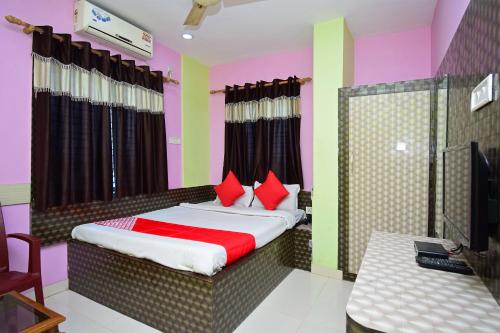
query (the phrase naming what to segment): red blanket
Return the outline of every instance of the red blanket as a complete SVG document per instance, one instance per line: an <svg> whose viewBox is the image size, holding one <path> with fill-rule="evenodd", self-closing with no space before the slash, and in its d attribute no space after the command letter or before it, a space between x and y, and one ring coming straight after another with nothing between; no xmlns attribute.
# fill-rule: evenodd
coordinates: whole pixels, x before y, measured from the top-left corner
<svg viewBox="0 0 500 333"><path fill-rule="evenodd" d="M254 235L245 233L189 226L140 218L124 218L120 219L98 222L96 224L128 230L136 232L166 237L176 238L202 242L219 245L225 248L227 256L226 265L230 264L255 249L256 244Z"/></svg>

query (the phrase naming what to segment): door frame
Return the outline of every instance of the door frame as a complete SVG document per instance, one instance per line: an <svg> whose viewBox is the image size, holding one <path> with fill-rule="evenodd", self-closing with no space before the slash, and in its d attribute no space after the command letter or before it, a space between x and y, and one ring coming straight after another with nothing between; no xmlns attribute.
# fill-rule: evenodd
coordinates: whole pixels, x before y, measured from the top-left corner
<svg viewBox="0 0 500 333"><path fill-rule="evenodd" d="M349 280L355 280L356 274L348 273L349 253L349 159L350 154L349 147L349 101L351 97L355 97L386 94L403 92L430 91L430 105L429 166L429 188L428 225L428 236L434 236L435 226L435 204L436 160L437 128L437 88L448 88L446 77L445 79L425 79L349 87L339 89L338 138L338 169L339 189L338 198L339 202L338 223L338 269L342 271L344 279Z"/></svg>

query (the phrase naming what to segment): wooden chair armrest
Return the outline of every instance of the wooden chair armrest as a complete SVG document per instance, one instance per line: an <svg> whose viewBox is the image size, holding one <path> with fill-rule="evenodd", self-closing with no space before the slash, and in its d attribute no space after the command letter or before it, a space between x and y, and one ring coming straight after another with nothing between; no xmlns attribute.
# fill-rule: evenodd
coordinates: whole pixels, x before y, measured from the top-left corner
<svg viewBox="0 0 500 333"><path fill-rule="evenodd" d="M8 234L7 237L21 240L29 244L29 260L28 271L31 273L36 273L41 274L41 262L40 255L41 243L39 239L33 236L27 234L17 233L12 234Z"/></svg>

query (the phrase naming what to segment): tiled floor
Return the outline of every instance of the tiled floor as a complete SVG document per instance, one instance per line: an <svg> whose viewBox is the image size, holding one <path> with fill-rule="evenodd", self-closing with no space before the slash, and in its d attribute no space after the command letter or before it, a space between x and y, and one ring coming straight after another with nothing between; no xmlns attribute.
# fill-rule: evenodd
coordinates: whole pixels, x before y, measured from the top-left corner
<svg viewBox="0 0 500 333"><path fill-rule="evenodd" d="M236 332L241 333L270 332L275 333L286 332L337 333L345 332L345 307L353 285L351 282L330 279L299 270L294 270L263 302L238 328ZM47 298L46 305L56 311L66 316L66 320L60 327L60 331L68 333L153 333L158 331L71 291L66 291Z"/></svg>

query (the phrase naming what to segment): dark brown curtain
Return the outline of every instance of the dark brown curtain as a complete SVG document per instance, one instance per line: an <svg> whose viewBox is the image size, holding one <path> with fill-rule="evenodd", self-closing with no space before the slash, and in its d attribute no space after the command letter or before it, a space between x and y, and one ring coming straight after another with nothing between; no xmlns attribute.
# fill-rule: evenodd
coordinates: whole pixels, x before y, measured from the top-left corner
<svg viewBox="0 0 500 333"><path fill-rule="evenodd" d="M53 206L61 206L73 203L112 199L112 161L109 111L102 105L92 105L89 101L73 100L70 95L59 91L50 91L33 91L33 190L35 207L42 210ZM33 52L42 57L51 58L50 62L59 65L60 70L67 70L72 63L88 71L95 68L104 74L109 73L109 52L101 50L103 56L99 57L91 53L90 43L81 42L81 49L71 45L71 35L60 35L64 38L62 42L52 38L52 27L43 27L44 33L35 32L33 40ZM56 73L50 73L48 80L55 80ZM60 81L54 85L61 85ZM50 64L45 68L51 68Z"/></svg>
<svg viewBox="0 0 500 333"><path fill-rule="evenodd" d="M70 35L60 34L62 41L53 38L52 26L42 26L43 33L33 32L33 130L32 165L33 203L36 210L44 210L51 207L95 201L110 201L115 196L119 197L164 191L167 187L165 128L163 109L163 97L157 97L163 94L162 75L159 71L154 77L146 66L140 72L132 61L128 67L122 64L120 55L114 57L119 61L111 61L109 51L98 49L99 55L92 51L90 43L78 42L78 46L73 44Z"/></svg>
<svg viewBox="0 0 500 333"><path fill-rule="evenodd" d="M272 84L262 81L258 82L254 88L249 82L243 86L226 87L226 101L225 146L223 177L232 169L244 185L253 185L254 181L264 182L269 170L273 170L282 182L289 184L300 184L303 188L303 178L300 148L300 84L296 77L290 77L284 85L280 79L273 80Z"/></svg>
<svg viewBox="0 0 500 333"><path fill-rule="evenodd" d="M165 122L163 113L156 113L124 106L113 106L112 110L114 147L116 184L116 195L118 198L142 194L149 194L166 191L168 187ZM163 94L163 87L162 72L155 70L156 76L151 75L149 67L140 65L141 71L135 65L135 61L118 61L113 63L113 79L133 85L138 85ZM114 56L121 60L121 56ZM122 64L126 62L128 66Z"/></svg>

